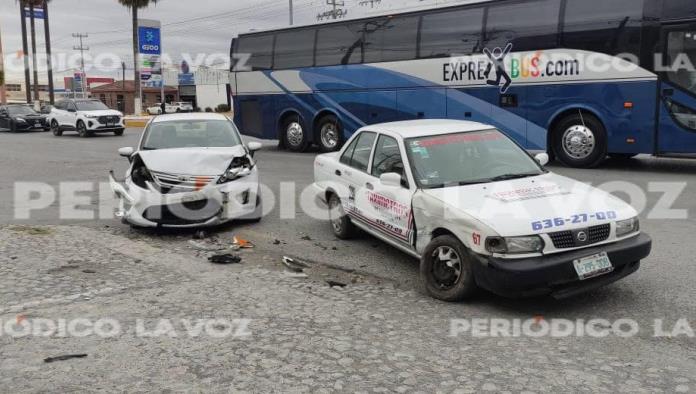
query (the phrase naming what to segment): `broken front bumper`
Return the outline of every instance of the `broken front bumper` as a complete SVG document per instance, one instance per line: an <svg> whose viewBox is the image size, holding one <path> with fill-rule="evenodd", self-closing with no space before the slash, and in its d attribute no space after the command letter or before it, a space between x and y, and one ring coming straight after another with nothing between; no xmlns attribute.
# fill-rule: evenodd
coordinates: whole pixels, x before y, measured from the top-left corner
<svg viewBox="0 0 696 394"><path fill-rule="evenodd" d="M118 200L118 207L114 210L115 217L129 224L142 227L188 228L218 225L236 219L255 219L261 217L258 178L258 173L254 170L250 175L241 179L223 184L211 184L197 191L173 193L162 193L149 183L146 190L127 180L123 183L117 181L112 171L109 176L111 189Z"/></svg>

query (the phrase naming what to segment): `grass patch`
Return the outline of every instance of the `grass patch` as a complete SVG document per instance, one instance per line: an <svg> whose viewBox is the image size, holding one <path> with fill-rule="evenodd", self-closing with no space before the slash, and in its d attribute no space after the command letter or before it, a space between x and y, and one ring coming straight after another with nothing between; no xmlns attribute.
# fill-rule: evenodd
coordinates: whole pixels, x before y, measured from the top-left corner
<svg viewBox="0 0 696 394"><path fill-rule="evenodd" d="M9 228L12 231L24 233L30 235L36 235L38 236L49 235L53 232L50 229L38 227L28 226L14 226Z"/></svg>

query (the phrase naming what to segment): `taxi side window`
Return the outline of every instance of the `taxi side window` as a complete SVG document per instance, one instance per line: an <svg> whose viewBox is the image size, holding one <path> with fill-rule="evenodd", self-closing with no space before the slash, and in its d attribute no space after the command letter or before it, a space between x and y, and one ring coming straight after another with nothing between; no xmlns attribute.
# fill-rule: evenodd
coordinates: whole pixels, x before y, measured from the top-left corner
<svg viewBox="0 0 696 394"><path fill-rule="evenodd" d="M368 168L368 165L374 142L376 138L376 134L371 132L362 132L351 144L346 150L340 161L342 163L361 171L367 172Z"/></svg>
<svg viewBox="0 0 696 394"><path fill-rule="evenodd" d="M406 179L402 157L397 141L392 137L381 135L379 139L375 150L375 154L373 162L372 175L378 178L383 174L388 173L396 173L402 176L402 181Z"/></svg>

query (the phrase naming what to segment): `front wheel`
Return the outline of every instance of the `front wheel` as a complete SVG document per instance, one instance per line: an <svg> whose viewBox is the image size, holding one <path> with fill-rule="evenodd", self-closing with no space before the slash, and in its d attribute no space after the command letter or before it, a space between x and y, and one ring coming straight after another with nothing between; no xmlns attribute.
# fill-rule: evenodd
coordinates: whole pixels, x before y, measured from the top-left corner
<svg viewBox="0 0 696 394"><path fill-rule="evenodd" d="M473 295L477 288L474 278L469 255L463 244L456 238L450 235L436 237L426 248L421 260L420 269L421 279L428 293L434 298L449 302L461 301Z"/></svg>
<svg viewBox="0 0 696 394"><path fill-rule="evenodd" d="M12 133L16 133L18 131L17 128L16 124L12 119L9 124L9 132Z"/></svg>
<svg viewBox="0 0 696 394"><path fill-rule="evenodd" d="M58 136L56 137L62 136L63 133L57 121L55 120L54 119L51 123L51 130L54 136Z"/></svg>
<svg viewBox="0 0 696 394"><path fill-rule="evenodd" d="M123 136L124 134L124 129L119 129L115 131L114 132L115 136Z"/></svg>
<svg viewBox="0 0 696 394"><path fill-rule="evenodd" d="M595 117L586 113L579 113L569 116L560 121L552 132L553 134L553 148L554 154L561 162L567 166L577 168L590 168L595 167L601 163L607 156L607 138L606 131L602 123Z"/></svg>
<svg viewBox="0 0 696 394"><path fill-rule="evenodd" d="M298 116L294 116L286 119L283 125L283 132L284 146L289 150L295 152L304 152L309 145L310 139Z"/></svg>
<svg viewBox="0 0 696 394"><path fill-rule="evenodd" d="M336 116L329 115L322 118L318 123L318 144L322 152L327 153L336 151L340 149L342 142L342 134L343 130L340 122Z"/></svg>
<svg viewBox="0 0 696 394"><path fill-rule="evenodd" d="M89 132L84 122L80 121L77 124L77 129L78 133L81 138L86 138L91 136L91 132Z"/></svg>

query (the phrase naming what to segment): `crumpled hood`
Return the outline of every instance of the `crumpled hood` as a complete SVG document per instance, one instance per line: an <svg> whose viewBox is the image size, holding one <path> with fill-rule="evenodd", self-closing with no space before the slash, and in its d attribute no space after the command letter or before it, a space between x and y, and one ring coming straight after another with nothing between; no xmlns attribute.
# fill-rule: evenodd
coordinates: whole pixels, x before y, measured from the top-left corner
<svg viewBox="0 0 696 394"><path fill-rule="evenodd" d="M149 170L180 175L207 176L220 176L226 171L235 157L241 157L247 154L242 144L237 146L226 148L187 148L140 151L138 153Z"/></svg>
<svg viewBox="0 0 696 394"><path fill-rule="evenodd" d="M473 217L487 225L502 236L518 236L585 228L618 220L628 219L637 216L637 212L628 204L608 193L572 179L550 173L536 177L487 184L474 185L425 190L423 192L441 201L446 205ZM536 222L542 222L542 229L532 224Z"/></svg>

